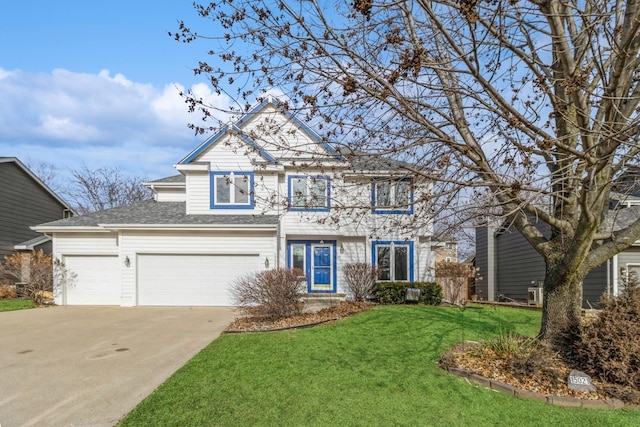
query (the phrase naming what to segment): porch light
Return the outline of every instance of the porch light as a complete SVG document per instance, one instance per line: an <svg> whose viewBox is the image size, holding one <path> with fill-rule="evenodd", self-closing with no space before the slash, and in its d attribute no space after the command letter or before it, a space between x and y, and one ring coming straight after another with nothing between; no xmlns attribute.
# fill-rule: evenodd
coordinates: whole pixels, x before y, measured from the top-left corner
<svg viewBox="0 0 640 427"><path fill-rule="evenodd" d="M124 260L124 264L126 267L130 267L130 259L127 255Z"/></svg>
<svg viewBox="0 0 640 427"><path fill-rule="evenodd" d="M264 264L265 268L269 268L269 261L268 256L266 259L265 257L265 261Z"/></svg>

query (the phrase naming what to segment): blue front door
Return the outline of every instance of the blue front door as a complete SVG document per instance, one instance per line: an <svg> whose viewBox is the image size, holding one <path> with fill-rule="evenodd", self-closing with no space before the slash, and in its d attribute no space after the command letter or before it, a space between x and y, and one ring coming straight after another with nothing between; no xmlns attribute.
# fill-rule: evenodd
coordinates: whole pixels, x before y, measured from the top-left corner
<svg viewBox="0 0 640 427"><path fill-rule="evenodd" d="M298 241L287 241L288 255L288 267L302 270L306 278L308 292L336 292L336 242L323 240L317 241L308 241L298 240Z"/></svg>
<svg viewBox="0 0 640 427"><path fill-rule="evenodd" d="M332 291L332 246L324 244L311 244L312 255L311 276L310 291Z"/></svg>

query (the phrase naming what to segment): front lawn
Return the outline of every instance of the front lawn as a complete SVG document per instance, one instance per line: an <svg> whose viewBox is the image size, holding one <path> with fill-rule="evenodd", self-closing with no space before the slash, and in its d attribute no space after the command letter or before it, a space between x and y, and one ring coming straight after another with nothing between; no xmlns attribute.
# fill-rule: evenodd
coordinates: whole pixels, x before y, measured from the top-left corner
<svg viewBox="0 0 640 427"><path fill-rule="evenodd" d="M30 300L12 299L7 299L3 300L0 300L0 312L26 309L35 308L35 304Z"/></svg>
<svg viewBox="0 0 640 427"><path fill-rule="evenodd" d="M593 410L555 407L536 401L516 398L482 388L442 371L437 364L439 358L454 342L487 338L509 330L534 336L539 326L541 313L500 307L469 308L463 312L454 308L419 306L382 306L333 324L295 331L232 335L224 335L210 344L139 405L121 422L122 426L160 425L165 426L424 426L453 425L496 426L500 425L537 426L541 425L618 426L637 425L640 414L637 410Z"/></svg>

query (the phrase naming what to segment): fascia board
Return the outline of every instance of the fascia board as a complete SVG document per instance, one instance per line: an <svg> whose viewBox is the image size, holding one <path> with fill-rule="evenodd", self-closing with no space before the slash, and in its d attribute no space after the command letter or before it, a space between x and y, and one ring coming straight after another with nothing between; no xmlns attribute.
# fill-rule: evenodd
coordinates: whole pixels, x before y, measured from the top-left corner
<svg viewBox="0 0 640 427"><path fill-rule="evenodd" d="M142 224L99 224L103 229L112 231L121 230L156 230L175 231L198 230L216 230L239 231L244 231L248 230L255 231L277 231L277 224L247 224L243 225L231 224Z"/></svg>

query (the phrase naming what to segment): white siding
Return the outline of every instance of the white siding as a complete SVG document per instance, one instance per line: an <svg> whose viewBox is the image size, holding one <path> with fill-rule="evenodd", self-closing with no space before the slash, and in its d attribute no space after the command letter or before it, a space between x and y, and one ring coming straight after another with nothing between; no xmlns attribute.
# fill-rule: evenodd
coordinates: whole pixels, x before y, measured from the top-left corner
<svg viewBox="0 0 640 427"><path fill-rule="evenodd" d="M104 255L116 255L118 252L118 242L117 233L113 232L105 232L101 233L54 233L53 254L60 259L65 255L81 254Z"/></svg>
<svg viewBox="0 0 640 427"><path fill-rule="evenodd" d="M186 188L165 188L159 189L155 189L156 193L156 200L159 202L186 202Z"/></svg>
<svg viewBox="0 0 640 427"><path fill-rule="evenodd" d="M276 158L305 158L321 156L327 156L328 152L318 144L304 131L286 117L272 105L268 105L260 114L257 114L244 124L242 128L245 133L251 135L253 140Z"/></svg>
<svg viewBox="0 0 640 427"><path fill-rule="evenodd" d="M210 204L210 176L208 172L189 172L186 176L187 191L186 206L186 214L207 214L211 213Z"/></svg>

